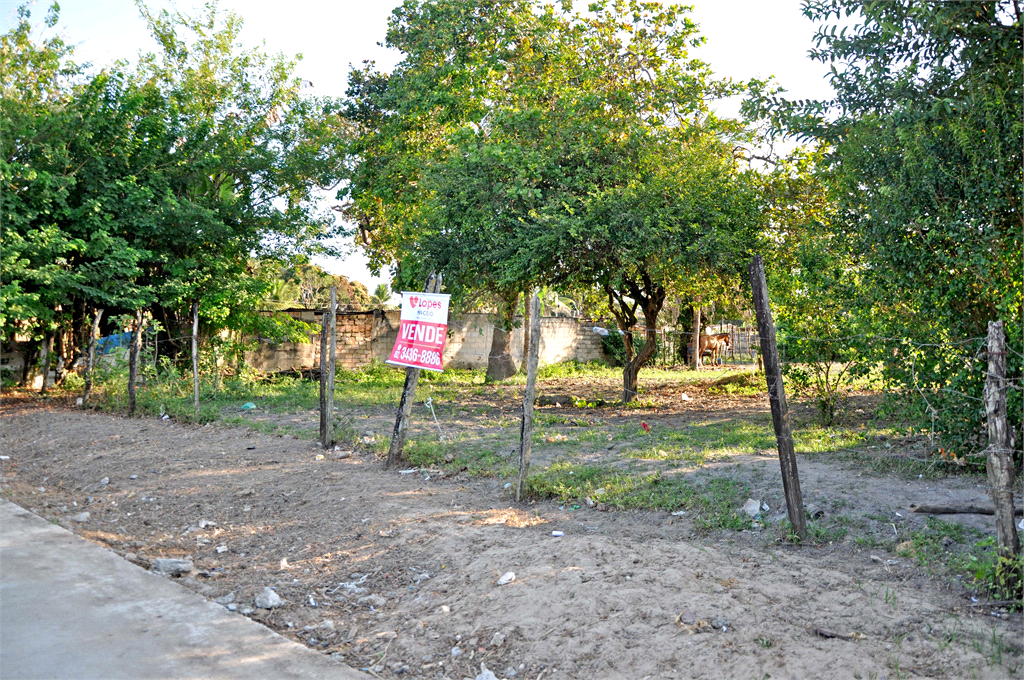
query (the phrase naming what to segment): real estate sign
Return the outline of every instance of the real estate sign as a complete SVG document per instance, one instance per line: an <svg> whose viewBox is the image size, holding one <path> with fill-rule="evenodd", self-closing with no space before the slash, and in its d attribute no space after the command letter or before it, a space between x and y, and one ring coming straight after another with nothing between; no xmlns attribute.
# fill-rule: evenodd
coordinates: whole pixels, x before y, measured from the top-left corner
<svg viewBox="0 0 1024 680"><path fill-rule="evenodd" d="M446 294L404 292L401 310L399 335L387 362L396 365L439 371L443 370L442 362L443 350L447 334L448 309L450 296Z"/></svg>

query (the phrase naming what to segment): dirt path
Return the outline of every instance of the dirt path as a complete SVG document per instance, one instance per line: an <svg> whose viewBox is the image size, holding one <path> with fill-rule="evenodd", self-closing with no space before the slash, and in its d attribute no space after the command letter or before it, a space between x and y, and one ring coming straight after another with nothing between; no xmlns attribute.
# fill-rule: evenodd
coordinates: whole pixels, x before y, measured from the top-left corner
<svg viewBox="0 0 1024 680"><path fill-rule="evenodd" d="M800 548L778 543L766 534L730 531L697 538L688 519L661 512L601 512L544 502L514 507L498 480L383 472L370 454L317 460L320 451L307 441L225 427L192 427L150 419L131 420L77 411L27 406L4 409L0 424L2 495L146 566L158 557L190 557L196 570L180 582L212 599L234 592L237 610L248 610L264 587L274 586L286 604L273 610L257 609L246 614L291 637L384 677L473 678L483 662L500 677L539 678L1020 677L1022 616L975 607L960 587L878 547L863 550L852 539ZM915 518L895 517L915 500L984 498L976 478L911 481L864 475L825 461L809 460L800 462L809 501L846 508L864 532L904 531ZM693 475L743 475L771 506L779 507L778 465L770 457L740 456L700 468ZM508 586L495 584L509 570L517 576ZM978 529L988 530L988 518L973 518ZM816 628L841 636L823 638Z"/></svg>

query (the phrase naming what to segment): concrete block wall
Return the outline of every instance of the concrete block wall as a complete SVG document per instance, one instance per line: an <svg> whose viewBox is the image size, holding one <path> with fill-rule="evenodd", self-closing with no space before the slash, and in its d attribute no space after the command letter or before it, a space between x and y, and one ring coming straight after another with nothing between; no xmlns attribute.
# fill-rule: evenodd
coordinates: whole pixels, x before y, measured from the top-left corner
<svg viewBox="0 0 1024 680"><path fill-rule="evenodd" d="M384 362L389 356L400 327L399 312L375 310L368 312L346 312L338 315L337 366L351 370L367 365L375 358ZM593 332L594 323L566 317L542 317L541 325L540 363L549 364L572 359L583 362L595 360L607 361L599 335ZM491 346L494 326L487 314L477 313L450 317L449 334L444 353L444 365L459 368L486 368ZM272 344L262 341L256 351L246 353L246 362L252 367L269 372L283 372L313 368L319 366L319 350L318 337L312 334L308 343L288 343ZM521 326L513 332L512 346L513 356L518 364L522 361L523 330ZM319 323L321 313L307 310L287 310L288 314L306 321Z"/></svg>

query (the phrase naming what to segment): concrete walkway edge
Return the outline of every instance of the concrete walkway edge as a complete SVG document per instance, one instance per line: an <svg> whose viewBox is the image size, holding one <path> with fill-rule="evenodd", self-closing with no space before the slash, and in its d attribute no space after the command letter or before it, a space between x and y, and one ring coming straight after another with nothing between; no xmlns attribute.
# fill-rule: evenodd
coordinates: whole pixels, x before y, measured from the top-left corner
<svg viewBox="0 0 1024 680"><path fill-rule="evenodd" d="M235 614L176 583L135 566L109 550L92 543L8 501L0 500L0 680L58 679L62 680L237 679L355 680L371 678L287 638L239 614Z"/></svg>

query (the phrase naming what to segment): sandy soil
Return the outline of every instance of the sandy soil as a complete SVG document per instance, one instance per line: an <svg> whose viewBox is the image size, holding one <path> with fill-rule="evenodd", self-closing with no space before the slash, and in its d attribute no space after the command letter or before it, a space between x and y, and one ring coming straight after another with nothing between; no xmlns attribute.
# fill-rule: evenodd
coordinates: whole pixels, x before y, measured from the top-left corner
<svg viewBox="0 0 1024 680"><path fill-rule="evenodd" d="M283 607L246 613L276 630L382 677L474 678L483 662L501 678L770 678L1019 677L1024 663L1021 615L977 605L957 582L879 548L861 549L851 540L800 547L781 543L768 533L728 532L697 536L687 518L660 512L602 512L545 502L515 504L498 479L383 470L371 454L326 455L308 441L235 427L196 427L151 419L133 419L9 401L0 420L0 494L148 568L157 557L189 557L196 566L180 583L213 599L233 593L240 614L270 585L286 600ZM938 480L886 478L818 458L800 461L806 500L846 514L863 535L901 534L925 520L906 511L911 502L986 502L981 478L964 476ZM742 475L773 509L783 506L778 464L772 456L744 454L686 472L695 476ZM979 529L992 532L990 517L959 516ZM732 405L763 418L764 408L750 401ZM387 414L373 412L368 419L386 425ZM516 579L507 585L496 584L510 570ZM87 522L72 519L87 510Z"/></svg>

